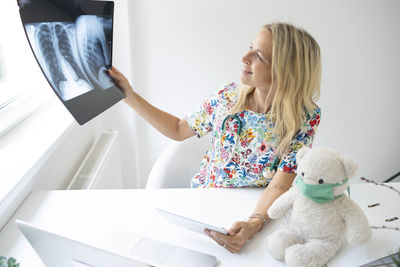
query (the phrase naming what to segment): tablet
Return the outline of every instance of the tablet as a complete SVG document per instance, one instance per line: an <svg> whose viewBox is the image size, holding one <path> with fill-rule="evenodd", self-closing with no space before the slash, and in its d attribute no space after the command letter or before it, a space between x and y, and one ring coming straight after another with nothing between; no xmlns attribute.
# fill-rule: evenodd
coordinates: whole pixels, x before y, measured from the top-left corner
<svg viewBox="0 0 400 267"><path fill-rule="evenodd" d="M165 218L170 222L178 226L200 233L204 234L204 230L206 229L221 233L222 234L228 235L228 234L227 230L221 227L217 227L185 217L183 216L172 213L171 212L156 208L157 211Z"/></svg>

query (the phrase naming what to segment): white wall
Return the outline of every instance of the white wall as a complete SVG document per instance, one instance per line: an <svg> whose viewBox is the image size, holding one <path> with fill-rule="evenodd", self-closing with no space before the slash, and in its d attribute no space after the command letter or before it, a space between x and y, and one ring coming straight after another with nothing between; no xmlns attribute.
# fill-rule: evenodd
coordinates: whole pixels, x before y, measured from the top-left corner
<svg viewBox="0 0 400 267"><path fill-rule="evenodd" d="M280 0L214 1L147 0L131 2L129 14L131 26L134 86L138 92L156 106L179 117L184 116L199 106L202 100L228 80L238 81L242 64L241 59L261 25L275 21L289 22L307 29L318 41L322 51L323 65L322 95L319 104L322 109L322 121L314 145L333 147L355 159L360 165L359 175L381 181L400 170L400 123L397 102L400 97L399 53L400 41L400 2L396 0L378 1L374 0L332 1L307 0L299 1ZM140 119L137 125L138 149L141 181L143 186L152 165L169 140Z"/></svg>
<svg viewBox="0 0 400 267"><path fill-rule="evenodd" d="M140 166L137 160L137 145L138 117L130 108L121 101L113 107L108 110L100 116L102 121L103 129L115 129L119 131L119 142L122 162L121 163L124 188L137 188L141 186L138 179ZM115 5L114 10L114 27L113 36L114 40L113 47L113 65L117 66L121 71L125 73L128 79L131 79L132 68L131 63L132 56L130 28L131 24L129 16L129 11L132 4L130 0L114 0Z"/></svg>

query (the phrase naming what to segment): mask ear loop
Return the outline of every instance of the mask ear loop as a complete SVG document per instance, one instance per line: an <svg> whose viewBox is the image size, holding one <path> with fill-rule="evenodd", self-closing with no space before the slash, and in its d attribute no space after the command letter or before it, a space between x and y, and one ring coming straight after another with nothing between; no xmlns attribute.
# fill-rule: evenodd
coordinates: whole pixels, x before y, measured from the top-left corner
<svg viewBox="0 0 400 267"><path fill-rule="evenodd" d="M347 188L347 192L350 199L350 186L348 183ZM344 180L341 184L341 185L346 183L350 180L348 178Z"/></svg>
<svg viewBox="0 0 400 267"><path fill-rule="evenodd" d="M349 178L346 178L345 180L341 182L336 184L336 186L340 186L343 185L349 181ZM350 199L350 186L351 185L347 184L347 192ZM334 198L336 199L344 195L346 193L343 193L339 195Z"/></svg>

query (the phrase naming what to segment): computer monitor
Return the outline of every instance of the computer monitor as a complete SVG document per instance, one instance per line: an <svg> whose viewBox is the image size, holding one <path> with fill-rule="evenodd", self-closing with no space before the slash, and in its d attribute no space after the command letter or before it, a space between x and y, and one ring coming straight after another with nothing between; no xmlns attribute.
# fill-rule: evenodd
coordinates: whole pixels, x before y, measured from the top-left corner
<svg viewBox="0 0 400 267"><path fill-rule="evenodd" d="M26 35L34 55L44 75L55 93L79 124L83 124L95 117L125 97L106 72L112 64L113 20L114 3L110 1L68 0L17 0L20 10L20 14Z"/></svg>

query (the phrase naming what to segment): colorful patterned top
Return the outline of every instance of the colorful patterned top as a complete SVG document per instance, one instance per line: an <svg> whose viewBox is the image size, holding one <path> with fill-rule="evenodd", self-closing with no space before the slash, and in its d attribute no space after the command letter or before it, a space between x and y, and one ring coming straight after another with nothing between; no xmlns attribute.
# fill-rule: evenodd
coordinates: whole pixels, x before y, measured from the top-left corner
<svg viewBox="0 0 400 267"><path fill-rule="evenodd" d="M272 165L277 158L277 153L273 131L274 124L270 117L270 113L257 113L246 109L234 118L229 118L225 120L227 111L235 105L238 96L239 84L230 81L205 101L197 111L187 116L186 119L192 130L199 138L210 132L212 136L212 146L206 153L202 160L199 173L192 178L191 183L192 188L205 187L255 187L266 186L270 180L264 177L263 170ZM306 113L306 120L301 128L293 138L288 151L279 159L277 168L287 173L296 173L296 152L304 145L311 146L317 127L320 122L320 108L316 107L311 113ZM237 133L241 127L239 135Z"/></svg>

